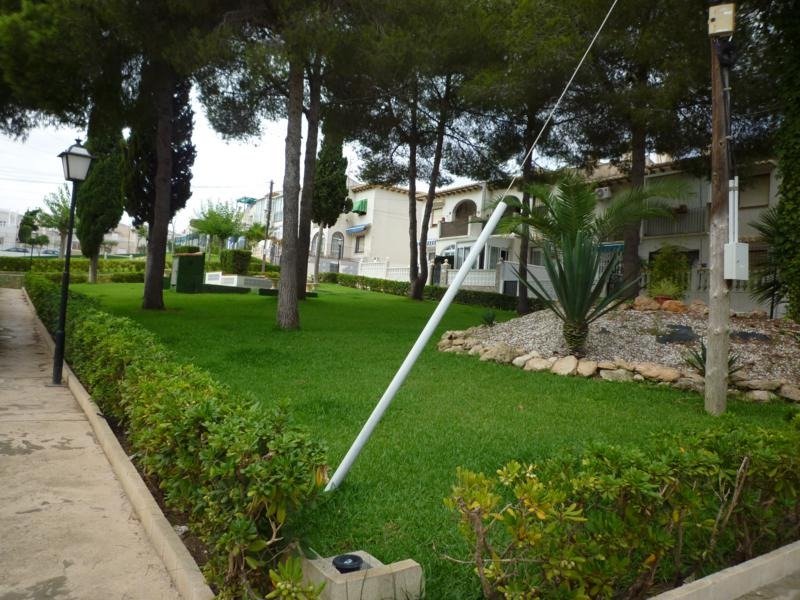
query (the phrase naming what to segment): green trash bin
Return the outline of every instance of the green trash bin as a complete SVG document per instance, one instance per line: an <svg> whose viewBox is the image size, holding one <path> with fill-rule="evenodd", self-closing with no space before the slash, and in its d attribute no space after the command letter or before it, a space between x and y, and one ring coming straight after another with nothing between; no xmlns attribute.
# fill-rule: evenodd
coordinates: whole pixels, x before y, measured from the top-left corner
<svg viewBox="0 0 800 600"><path fill-rule="evenodd" d="M177 293L198 293L202 292L204 280L204 273L205 253L194 253L192 254L178 254L174 255L172 268L171 283Z"/></svg>

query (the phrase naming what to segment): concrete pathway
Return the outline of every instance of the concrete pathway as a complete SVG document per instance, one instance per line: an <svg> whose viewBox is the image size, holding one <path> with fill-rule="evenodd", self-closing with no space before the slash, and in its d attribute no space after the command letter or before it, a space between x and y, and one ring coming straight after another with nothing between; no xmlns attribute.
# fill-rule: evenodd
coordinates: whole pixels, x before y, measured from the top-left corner
<svg viewBox="0 0 800 600"><path fill-rule="evenodd" d="M743 596L741 596L736 600L800 600L800 569L798 571L772 584L763 587Z"/></svg>
<svg viewBox="0 0 800 600"><path fill-rule="evenodd" d="M48 387L53 361L35 331L32 310L20 290L0 288L0 600L108 600L112 599L175 600L180 598L160 558L150 543L78 403L66 387Z"/></svg>

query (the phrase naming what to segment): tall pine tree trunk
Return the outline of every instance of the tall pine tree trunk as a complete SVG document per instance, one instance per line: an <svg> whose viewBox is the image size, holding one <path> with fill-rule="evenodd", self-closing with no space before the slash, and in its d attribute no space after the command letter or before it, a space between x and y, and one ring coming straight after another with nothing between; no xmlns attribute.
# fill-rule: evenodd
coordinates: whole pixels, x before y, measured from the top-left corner
<svg viewBox="0 0 800 600"><path fill-rule="evenodd" d="M316 284L318 281L320 258L323 248L323 229L321 225L320 227L317 242L316 255L315 257L313 279Z"/></svg>
<svg viewBox="0 0 800 600"><path fill-rule="evenodd" d="M520 251L518 268L520 281L518 285L517 314L523 315L530 313L530 304L528 296L528 287L523 283L528 281L528 272L529 236L529 229L527 225L523 225L520 234ZM524 136L524 145L526 157L523 163L523 184L524 188L522 197L523 211L530 210L532 201L527 187L532 183L533 175L533 153L527 151L533 143L532 114L527 114Z"/></svg>
<svg viewBox="0 0 800 600"><path fill-rule="evenodd" d="M90 257L88 277L88 283L97 283L97 278L99 258L99 254L96 253Z"/></svg>
<svg viewBox="0 0 800 600"><path fill-rule="evenodd" d="M408 295L414 299L415 285L419 275L418 262L416 198L417 158L418 112L418 86L415 78L412 87L412 92L409 137L409 166L408 170L409 184L408 194L409 228L409 248L410 252L409 261L409 277L410 283Z"/></svg>
<svg viewBox="0 0 800 600"><path fill-rule="evenodd" d="M451 76L449 74L445 80L445 88L441 100L436 133L436 142L432 168L422 221L420 225L419 246L418 253L419 269L417 277L412 283L411 298L419 300L423 300L424 290L428 276L427 249L427 236L433 204L440 173L443 150L443 145L448 113L447 109L449 100Z"/></svg>
<svg viewBox="0 0 800 600"><path fill-rule="evenodd" d="M623 237L624 245L622 261L623 271L623 278L625 283L638 280L640 276L640 265L639 252L641 219L625 226L623 230ZM631 170L630 175L632 188L643 188L645 181L646 151L646 129L642 124L634 123L631 129ZM639 288L636 284L627 294L632 297L638 294Z"/></svg>
<svg viewBox="0 0 800 600"><path fill-rule="evenodd" d="M279 281L278 303L276 320L279 327L283 329L298 329L299 325L297 268L298 256L298 240L297 236L299 216L298 204L300 181L300 158L302 138L302 114L304 89L303 61L293 56L289 63L287 114L287 133L285 143L285 170L283 186L284 202L283 227L284 235L280 264L282 272Z"/></svg>
<svg viewBox="0 0 800 600"><path fill-rule="evenodd" d="M297 273L298 299L305 299L309 254L313 191L316 167L321 95L321 61L318 54L309 72L309 106L306 114L307 128L307 135L305 149L303 180L299 218Z"/></svg>
<svg viewBox="0 0 800 600"><path fill-rule="evenodd" d="M163 309L163 279L170 213L172 162L173 100L176 83L176 75L170 66L162 63L159 67L159 82L155 99L157 115L156 152L157 165L154 184L155 196L152 221L149 225L149 234L147 246L147 260L143 304L143 309Z"/></svg>

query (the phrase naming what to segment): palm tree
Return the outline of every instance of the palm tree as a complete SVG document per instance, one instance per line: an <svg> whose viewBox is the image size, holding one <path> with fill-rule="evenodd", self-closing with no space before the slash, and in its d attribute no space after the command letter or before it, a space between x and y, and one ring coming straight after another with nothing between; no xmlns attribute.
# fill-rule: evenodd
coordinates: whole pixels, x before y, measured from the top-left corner
<svg viewBox="0 0 800 600"><path fill-rule="evenodd" d="M787 292L787 286L781 275L776 254L776 248L780 247L779 238L781 230L777 206L773 206L762 213L758 221L750 225L760 233L758 241L768 246L765 257L754 265L749 291L751 295L756 301L763 303L770 302L770 319L774 318L775 308L784 298Z"/></svg>
<svg viewBox="0 0 800 600"><path fill-rule="evenodd" d="M657 200L661 198L681 198L686 192L682 185L654 185L644 189L632 189L614 198L605 210L599 210L598 199L593 186L574 175L566 175L551 186L533 185L530 194L540 202L529 211L523 211L509 217L506 228L513 228L525 223L532 232L532 243L542 248L545 267L553 289L553 296L533 272L528 279L519 279L539 301L563 322L564 339L570 352L579 355L583 353L589 324L621 303L640 282L634 281L603 296L610 278L617 266L619 257L615 255L603 266L603 257L599 247L601 242L615 239L625 225L645 218L670 215L671 211Z"/></svg>

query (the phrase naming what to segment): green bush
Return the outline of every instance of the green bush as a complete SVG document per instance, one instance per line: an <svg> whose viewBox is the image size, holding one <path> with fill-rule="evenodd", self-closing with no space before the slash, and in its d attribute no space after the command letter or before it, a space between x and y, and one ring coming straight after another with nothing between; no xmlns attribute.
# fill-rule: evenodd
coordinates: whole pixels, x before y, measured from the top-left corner
<svg viewBox="0 0 800 600"><path fill-rule="evenodd" d="M88 283L88 274L79 272L73 272L71 269L69 279L71 283ZM51 282L60 284L62 279L62 272L49 272L41 273L41 277Z"/></svg>
<svg viewBox="0 0 800 600"><path fill-rule="evenodd" d="M200 253L200 246L192 246L186 245L184 246L176 246L174 249L174 254L182 254L184 253L189 254Z"/></svg>
<svg viewBox="0 0 800 600"><path fill-rule="evenodd" d="M109 281L115 283L144 283L144 272L119 272L108 274Z"/></svg>
<svg viewBox="0 0 800 600"><path fill-rule="evenodd" d="M249 261L247 274L251 274L255 275L261 273L261 260L252 256ZM219 260L211 259L207 256L205 269L207 272L222 271L224 270L222 264ZM280 266L272 263L266 263L265 272L272 274L280 274Z"/></svg>
<svg viewBox="0 0 800 600"><path fill-rule="evenodd" d="M324 283L336 283L348 287L403 296L408 296L410 283L405 281L396 281L337 273L320 273L320 281ZM516 309L517 300L515 296L509 296L497 293L462 289L456 295L453 301L460 304L481 306L485 307L512 311ZM446 288L435 286L425 286L423 295L425 299L438 301L445 295ZM542 308L536 301L532 301L532 310L538 310Z"/></svg>
<svg viewBox="0 0 800 600"><path fill-rule="evenodd" d="M451 496L444 502L458 515L460 530L470 545L484 598L639 598L651 589L673 586L760 554L798 538L800 523L800 452L800 431L790 428L769 431L746 426L734 427L728 422L702 432L656 439L644 450L599 444L580 456L551 458L539 464L509 463L493 477L460 469Z"/></svg>
<svg viewBox="0 0 800 600"><path fill-rule="evenodd" d="M20 257L0 257L0 271L23 272L32 271L42 273L61 273L64 268L64 260L56 258L36 258L32 259ZM146 260L110 259L100 259L98 263L98 273L139 272L145 272ZM73 256L70 262L70 271L77 273L88 273L90 260Z"/></svg>
<svg viewBox="0 0 800 600"><path fill-rule="evenodd" d="M664 282L672 282L677 286L679 298L683 296L688 288L690 275L690 266L687 254L675 246L667 245L661 248L649 264L649 284L651 288ZM651 289L649 292L652 297L655 292Z"/></svg>
<svg viewBox="0 0 800 600"><path fill-rule="evenodd" d="M219 599L246 596L246 587L262 595L271 589L269 570L286 546L279 533L300 506L310 501L326 480L325 454L321 445L290 424L283 409L268 411L250 398L234 394L203 371L191 365L178 363L154 336L130 320L105 313L79 294L71 295L67 337L67 360L107 417L128 432L129 440L143 469L158 479L168 505L189 515L191 529L209 546L210 556L205 570L210 582L220 587ZM39 276L27 274L25 285L38 312L51 331L57 314L59 298L58 288Z"/></svg>
<svg viewBox="0 0 800 600"><path fill-rule="evenodd" d="M246 274L252 257L250 252L246 250L222 250L220 254L220 261L223 272L231 274Z"/></svg>

